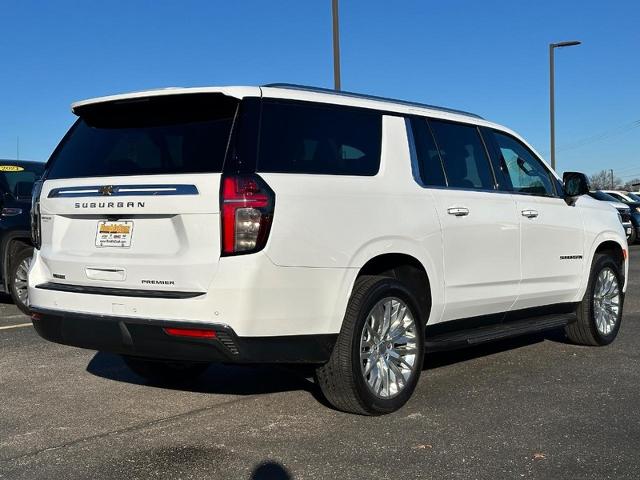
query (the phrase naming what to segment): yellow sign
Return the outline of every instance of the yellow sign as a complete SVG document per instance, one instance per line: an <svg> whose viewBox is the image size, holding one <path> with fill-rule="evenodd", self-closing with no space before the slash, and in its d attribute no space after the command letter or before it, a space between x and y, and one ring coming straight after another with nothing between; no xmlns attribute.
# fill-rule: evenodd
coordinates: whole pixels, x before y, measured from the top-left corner
<svg viewBox="0 0 640 480"><path fill-rule="evenodd" d="M0 172L17 172L24 171L24 168L20 166L10 165L0 165Z"/></svg>
<svg viewBox="0 0 640 480"><path fill-rule="evenodd" d="M106 225L102 223L99 228L99 233L104 234L130 234L130 226L121 224L110 224Z"/></svg>

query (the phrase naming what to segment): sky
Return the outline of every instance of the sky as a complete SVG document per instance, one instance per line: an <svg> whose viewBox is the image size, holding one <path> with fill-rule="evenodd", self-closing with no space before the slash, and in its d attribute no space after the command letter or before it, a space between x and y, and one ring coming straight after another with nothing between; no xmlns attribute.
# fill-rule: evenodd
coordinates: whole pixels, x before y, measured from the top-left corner
<svg viewBox="0 0 640 480"><path fill-rule="evenodd" d="M556 134L558 171L573 170L589 173L612 168L624 181L640 175L640 0L546 0L426 1L340 0L342 89L463 109L519 131L547 160L549 148L549 86L548 43L579 39L583 45L556 50ZM73 101L102 95L167 86L243 85L284 82L333 87L331 0L214 1L166 0L54 1L0 0L0 158L16 158L18 136L21 159L46 160L74 119L69 107Z"/></svg>

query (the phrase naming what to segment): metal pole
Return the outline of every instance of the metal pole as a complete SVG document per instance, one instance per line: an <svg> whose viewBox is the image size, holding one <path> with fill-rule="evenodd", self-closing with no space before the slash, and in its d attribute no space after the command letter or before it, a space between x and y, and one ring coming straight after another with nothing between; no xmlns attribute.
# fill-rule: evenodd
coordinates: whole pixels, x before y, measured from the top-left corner
<svg viewBox="0 0 640 480"><path fill-rule="evenodd" d="M555 153L555 97L554 74L554 44L549 44L549 54L550 90L550 156L552 169L555 170L556 166Z"/></svg>
<svg viewBox="0 0 640 480"><path fill-rule="evenodd" d="M611 189L613 190L615 188L614 185L614 176L613 169L610 170L611 176Z"/></svg>
<svg viewBox="0 0 640 480"><path fill-rule="evenodd" d="M554 70L555 70L554 52L555 48L560 48L580 45L581 41L565 41L567 42L551 43L549 46L549 58L550 88L550 152L551 166L554 171L556 167L555 146L555 74Z"/></svg>
<svg viewBox="0 0 640 480"><path fill-rule="evenodd" d="M338 91L341 90L340 59L339 34L338 0L332 0L332 7L333 29L333 52L334 74L334 89Z"/></svg>

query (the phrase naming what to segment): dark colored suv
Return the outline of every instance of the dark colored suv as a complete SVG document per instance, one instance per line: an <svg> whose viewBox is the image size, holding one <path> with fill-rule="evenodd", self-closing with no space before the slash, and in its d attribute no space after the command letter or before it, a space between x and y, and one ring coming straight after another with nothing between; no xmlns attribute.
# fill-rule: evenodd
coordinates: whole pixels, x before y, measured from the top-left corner
<svg viewBox="0 0 640 480"><path fill-rule="evenodd" d="M15 303L23 312L28 313L27 275L33 251L30 230L30 220L31 198L34 183L42 176L44 169L44 163L31 161L0 160L0 288L11 295Z"/></svg>

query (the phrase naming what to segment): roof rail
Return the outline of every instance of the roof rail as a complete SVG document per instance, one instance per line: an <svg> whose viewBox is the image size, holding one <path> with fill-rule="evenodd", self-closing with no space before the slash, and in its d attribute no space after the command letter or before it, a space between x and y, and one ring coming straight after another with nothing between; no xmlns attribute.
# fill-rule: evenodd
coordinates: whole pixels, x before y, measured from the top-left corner
<svg viewBox="0 0 640 480"><path fill-rule="evenodd" d="M264 87L280 88L285 89L313 92L330 94L356 98L396 103L408 106L412 106L452 113L483 119L480 115L460 110L445 107L441 107L427 104L378 96L345 91L338 91L326 88L302 85L286 83L271 83L262 85Z"/></svg>

